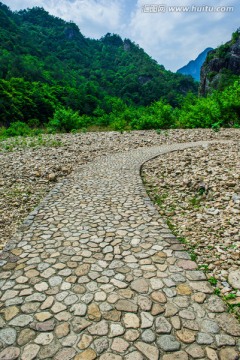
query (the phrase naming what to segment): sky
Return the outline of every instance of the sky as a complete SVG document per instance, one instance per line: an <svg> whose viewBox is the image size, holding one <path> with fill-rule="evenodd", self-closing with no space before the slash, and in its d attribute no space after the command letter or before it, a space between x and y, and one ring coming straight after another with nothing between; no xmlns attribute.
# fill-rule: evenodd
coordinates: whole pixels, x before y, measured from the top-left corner
<svg viewBox="0 0 240 360"><path fill-rule="evenodd" d="M11 10L17 10L29 8L36 6L42 7L51 14L76 23L79 27L84 36L97 39L109 32L118 34L123 38L128 38L135 42L159 63L164 65L166 69L175 71L197 57L207 47L216 47L230 40L232 32L236 31L240 26L240 0L0 0L3 3L9 6Z"/></svg>

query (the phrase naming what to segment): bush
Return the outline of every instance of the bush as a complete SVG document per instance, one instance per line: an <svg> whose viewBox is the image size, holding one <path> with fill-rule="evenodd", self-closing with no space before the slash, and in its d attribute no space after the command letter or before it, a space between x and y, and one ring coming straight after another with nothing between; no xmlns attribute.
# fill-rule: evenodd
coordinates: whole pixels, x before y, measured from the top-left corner
<svg viewBox="0 0 240 360"><path fill-rule="evenodd" d="M127 123L124 119L120 118L118 119L117 119L111 123L111 126L110 126L113 130L123 132L126 128L127 130Z"/></svg>
<svg viewBox="0 0 240 360"><path fill-rule="evenodd" d="M6 131L6 136L26 136L31 134L31 130L29 126L25 123L19 121L11 124L10 126Z"/></svg>
<svg viewBox="0 0 240 360"><path fill-rule="evenodd" d="M138 117L136 117L130 122L131 128L139 130L160 129L165 129L174 127L175 124L173 114L173 110L171 106L163 103L162 100L154 103L149 107L141 109L138 114Z"/></svg>
<svg viewBox="0 0 240 360"><path fill-rule="evenodd" d="M81 126L81 119L78 113L79 112L74 112L72 109L58 108L55 112L53 117L48 124L48 127L54 131L64 131L69 132L74 129L79 129Z"/></svg>
<svg viewBox="0 0 240 360"><path fill-rule="evenodd" d="M233 85L222 91L216 91L204 98L200 98L187 96L180 110L175 111L176 123L178 127L185 128L212 128L217 130L221 127L237 127L240 123L240 82L236 81Z"/></svg>

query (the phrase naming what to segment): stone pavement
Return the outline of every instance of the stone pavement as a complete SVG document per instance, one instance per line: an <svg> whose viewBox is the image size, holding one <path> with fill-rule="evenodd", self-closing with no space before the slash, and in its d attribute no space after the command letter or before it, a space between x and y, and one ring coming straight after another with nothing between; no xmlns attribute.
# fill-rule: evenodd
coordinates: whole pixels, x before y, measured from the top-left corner
<svg viewBox="0 0 240 360"><path fill-rule="evenodd" d="M238 321L228 313L222 301L213 294L213 289L177 240L160 217L147 195L139 175L139 169L145 161L167 152L195 146L206 146L207 142L192 143L139 149L120 154L106 156L78 168L71 178L58 185L28 217L0 257L0 360L22 359L87 360L95 359L106 360L159 360L185 360L189 359L238 360L240 329Z"/></svg>

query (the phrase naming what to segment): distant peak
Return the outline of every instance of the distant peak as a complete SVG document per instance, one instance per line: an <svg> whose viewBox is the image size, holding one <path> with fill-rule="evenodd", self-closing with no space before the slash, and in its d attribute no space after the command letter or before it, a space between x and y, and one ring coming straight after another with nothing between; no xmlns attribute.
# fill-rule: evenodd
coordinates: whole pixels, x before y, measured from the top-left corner
<svg viewBox="0 0 240 360"><path fill-rule="evenodd" d="M213 49L209 47L199 54L195 60L190 60L189 63L178 70L176 71L184 75L191 75L195 80L199 81L200 79L200 73L201 67L204 62L206 58L208 53L213 50Z"/></svg>

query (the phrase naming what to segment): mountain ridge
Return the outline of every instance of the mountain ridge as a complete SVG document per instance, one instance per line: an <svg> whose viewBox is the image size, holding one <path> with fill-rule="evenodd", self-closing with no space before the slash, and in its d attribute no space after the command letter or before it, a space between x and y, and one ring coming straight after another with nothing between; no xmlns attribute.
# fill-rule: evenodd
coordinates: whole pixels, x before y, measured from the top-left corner
<svg viewBox="0 0 240 360"><path fill-rule="evenodd" d="M196 81L200 81L200 73L201 67L204 62L206 58L208 53L214 49L210 47L207 48L199 54L195 60L190 60L187 65L184 66L177 70L177 73L180 73L184 75L191 75Z"/></svg>
<svg viewBox="0 0 240 360"><path fill-rule="evenodd" d="M48 86L48 91L44 91L44 98L48 98L48 103L43 107L48 109L41 121L45 122L53 115L53 108L51 104L59 102L64 107L69 107L80 114L93 115L98 109L108 111L108 98L119 98L127 104L137 106L147 106L160 99L174 106L178 106L180 97L184 96L190 91L197 94L197 86L191 78L168 71L154 60L137 45L129 39L123 39L118 35L108 33L98 41L85 37L74 22L67 22L51 15L42 8L36 7L30 9L13 12L4 4L0 2L0 73L1 85L7 93L5 103L0 105L0 111L5 112L6 108L14 108L12 97L14 91L18 91L24 85L15 81L12 89L13 84L7 84L11 79L20 78L25 82L24 87L30 87L30 83L38 83L41 91ZM23 115L26 117L35 118L34 112L29 108L29 114ZM5 120L0 118L0 122L5 124ZM18 115L11 114L16 119Z"/></svg>

